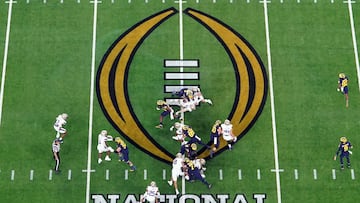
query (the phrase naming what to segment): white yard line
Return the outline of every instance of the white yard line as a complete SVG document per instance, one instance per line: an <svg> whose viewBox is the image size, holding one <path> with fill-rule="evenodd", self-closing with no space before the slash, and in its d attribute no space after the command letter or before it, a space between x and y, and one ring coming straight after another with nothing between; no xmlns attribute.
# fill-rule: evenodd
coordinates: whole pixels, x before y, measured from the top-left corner
<svg viewBox="0 0 360 203"><path fill-rule="evenodd" d="M96 46L96 34L97 26L96 28L97 22L97 12L98 0L94 0L93 5L94 3L93 24L93 33L92 46L91 67L91 75L90 82L91 80L90 89L90 96L89 101L90 105L89 106L89 116L88 137L88 152L87 165L87 169L86 174L87 172L86 185L86 203L90 203L90 186L91 166L91 158L92 142L93 112L94 88L95 70L95 66Z"/></svg>
<svg viewBox="0 0 360 203"><path fill-rule="evenodd" d="M350 22L352 37L354 52L356 66L358 81L359 92L360 90L360 75L359 58L357 46L356 33L354 23L354 21L352 9L352 1L348 0L347 2L348 6Z"/></svg>
<svg viewBox="0 0 360 203"><path fill-rule="evenodd" d="M179 48L180 58L178 59L183 60L184 58L183 41L183 2L184 4L183 0L179 0L178 2L179 6ZM182 188L181 193L184 194L186 193L185 182L185 178L186 177L182 176ZM184 114L182 111L181 116L182 120L182 124L184 124ZM181 86L184 85L184 80L180 80L180 84ZM182 74L183 70L183 66L180 66L180 71Z"/></svg>
<svg viewBox="0 0 360 203"><path fill-rule="evenodd" d="M268 63L269 81L270 96L271 108L272 128L273 132L273 136L274 156L274 161L276 178L277 196L277 203L281 203L281 195L280 174L279 166L278 153L277 138L276 123L275 108L274 97L273 82L272 71L271 54L270 41L270 36L268 19L268 15L267 4L270 3L266 0L264 0L263 4L264 8L265 26L266 37L267 59Z"/></svg>
<svg viewBox="0 0 360 203"><path fill-rule="evenodd" d="M1 127L2 119L2 114L3 104L4 94L5 80L7 63L8 53L9 42L10 34L10 30L12 11L12 7L13 3L17 3L12 0L5 2L9 4L8 11L8 15L7 24L5 41L4 52L3 62L2 71L1 85L0 92L0 125Z"/></svg>

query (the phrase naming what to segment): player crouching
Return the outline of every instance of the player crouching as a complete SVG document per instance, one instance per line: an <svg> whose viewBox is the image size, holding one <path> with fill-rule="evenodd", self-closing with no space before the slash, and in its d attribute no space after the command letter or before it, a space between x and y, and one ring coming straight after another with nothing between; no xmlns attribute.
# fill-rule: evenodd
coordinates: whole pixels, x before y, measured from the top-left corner
<svg viewBox="0 0 360 203"><path fill-rule="evenodd" d="M110 146L108 146L107 141L113 141L113 137L110 135L108 135L106 130L102 130L100 134L98 136L98 143L97 147L98 153L98 163L99 165L102 161L102 153L106 152L106 155L105 160L107 161L111 161L110 154L110 153L114 152L114 149Z"/></svg>
<svg viewBox="0 0 360 203"><path fill-rule="evenodd" d="M120 137L117 137L113 140L117 143L117 147L115 151L119 156L119 161L122 161L127 163L130 167L130 171L135 171L136 169L136 168L133 163L129 160L129 152L128 148L126 144Z"/></svg>

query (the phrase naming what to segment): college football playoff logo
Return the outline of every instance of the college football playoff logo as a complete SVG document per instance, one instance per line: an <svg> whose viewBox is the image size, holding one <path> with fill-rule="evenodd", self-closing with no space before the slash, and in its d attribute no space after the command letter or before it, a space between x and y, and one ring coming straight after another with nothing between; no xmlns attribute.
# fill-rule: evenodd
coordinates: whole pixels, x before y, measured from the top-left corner
<svg viewBox="0 0 360 203"><path fill-rule="evenodd" d="M153 15L147 18L135 25L117 39L109 49L103 58L98 71L96 81L97 94L100 105L109 122L123 135L132 143L145 152L155 157L160 160L170 163L174 157L171 153L154 140L138 120L132 108L129 98L127 87L127 81L129 69L134 55L139 47L148 35L162 23L174 15L178 12L175 8L169 8ZM228 116L233 125L233 132L239 139L248 131L257 119L261 112L265 103L267 94L267 78L265 68L256 52L246 40L241 35L225 24L217 19L199 11L189 8L181 11L201 24L210 31L223 46L230 58L234 69L236 81L236 94L232 110ZM199 151L199 157L206 158L209 156L209 151L204 148ZM222 142L217 153L221 153L226 147L226 142Z"/></svg>

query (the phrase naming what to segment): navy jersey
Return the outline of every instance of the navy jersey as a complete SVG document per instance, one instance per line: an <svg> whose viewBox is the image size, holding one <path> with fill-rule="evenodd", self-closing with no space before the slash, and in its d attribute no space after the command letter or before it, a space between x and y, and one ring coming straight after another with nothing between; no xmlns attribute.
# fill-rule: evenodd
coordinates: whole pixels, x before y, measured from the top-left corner
<svg viewBox="0 0 360 203"><path fill-rule="evenodd" d="M339 146L338 147L338 151L337 149L336 155L339 155L340 152L340 156L349 155L349 150L352 146L350 142L348 141L346 142L340 142Z"/></svg>

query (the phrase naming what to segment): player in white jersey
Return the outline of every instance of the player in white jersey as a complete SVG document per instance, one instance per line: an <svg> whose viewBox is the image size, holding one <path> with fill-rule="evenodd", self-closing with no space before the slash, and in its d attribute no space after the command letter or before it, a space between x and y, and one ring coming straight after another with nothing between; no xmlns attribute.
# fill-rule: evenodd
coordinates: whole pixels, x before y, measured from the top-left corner
<svg viewBox="0 0 360 203"><path fill-rule="evenodd" d="M160 194L158 187L156 186L156 182L152 180L149 186L148 185L145 192L142 197L141 196L140 202L145 202L145 200L151 203L158 203L158 197Z"/></svg>
<svg viewBox="0 0 360 203"><path fill-rule="evenodd" d="M192 89L193 95L193 99L195 103L195 105L199 105L200 102L207 103L211 105L212 105L212 101L209 99L205 99L201 92L200 88L199 87L195 87Z"/></svg>
<svg viewBox="0 0 360 203"><path fill-rule="evenodd" d="M185 125L179 122L175 122L175 123L170 129L170 131L173 131L175 127L176 132L175 130L175 136L171 137L175 140L181 143L181 145L186 144L185 138L187 137L185 136L184 135L182 129Z"/></svg>
<svg viewBox="0 0 360 203"><path fill-rule="evenodd" d="M102 161L102 153L106 152L106 155L105 160L107 161L111 161L110 154L110 153L114 152L114 149L110 146L108 146L107 141L113 141L113 137L110 135L108 135L106 130L102 130L100 134L98 136L98 143L97 147L98 153L98 163L99 165Z"/></svg>
<svg viewBox="0 0 360 203"><path fill-rule="evenodd" d="M170 185L174 185L175 190L177 196L179 193L179 192L177 184L177 180L179 176L183 176L184 174L183 170L182 170L184 167L184 159L181 153L177 153L175 159L173 159L172 165L171 178L172 179L168 181L169 186Z"/></svg>
<svg viewBox="0 0 360 203"><path fill-rule="evenodd" d="M56 138L62 141L62 139L66 136L67 132L67 131L64 127L67 122L68 114L64 113L62 113L56 117L56 120L53 126L56 132Z"/></svg>
<svg viewBox="0 0 360 203"><path fill-rule="evenodd" d="M222 125L221 123L221 125L222 135L224 140L227 141L228 145L228 147L231 151L232 147L232 143L236 142L237 138L234 135L232 130L233 126L227 118Z"/></svg>

